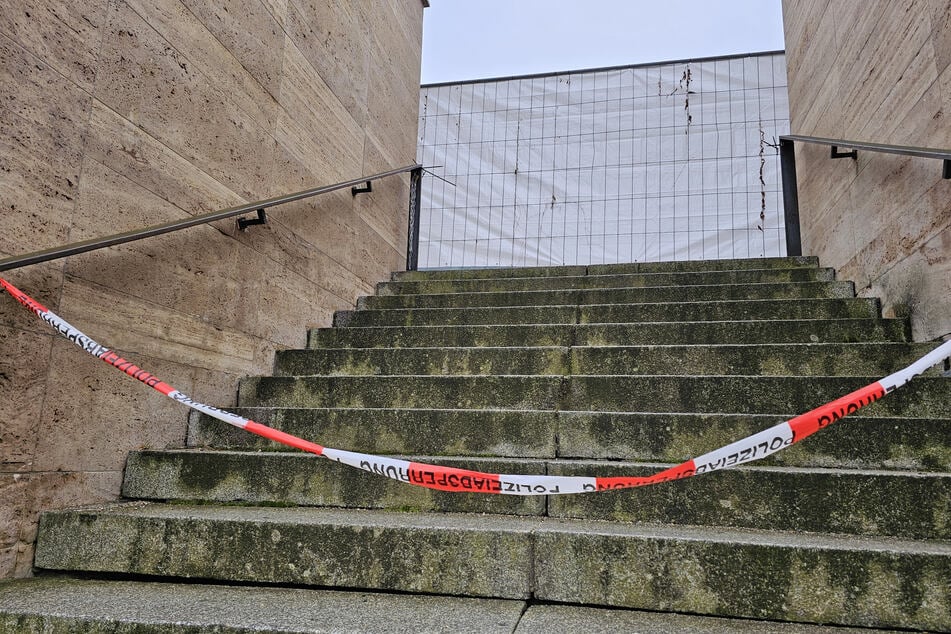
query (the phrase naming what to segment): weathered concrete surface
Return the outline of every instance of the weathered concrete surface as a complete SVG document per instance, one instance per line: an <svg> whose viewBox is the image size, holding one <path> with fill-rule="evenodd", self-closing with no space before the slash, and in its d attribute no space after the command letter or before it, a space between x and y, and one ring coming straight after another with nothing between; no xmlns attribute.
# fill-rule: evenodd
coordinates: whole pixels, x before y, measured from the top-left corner
<svg viewBox="0 0 951 634"><path fill-rule="evenodd" d="M700 528L652 528L567 521L535 535L537 599L556 601L570 600L595 605L623 606L664 611L684 611L783 620L860 625L874 627L903 627L942 630L951 624L951 597L946 582L951 574L951 549L946 542L923 542L720 529L715 536Z"/></svg>
<svg viewBox="0 0 951 634"><path fill-rule="evenodd" d="M557 413L553 411L497 410L369 409L283 408L234 408L236 412L263 424L337 448L376 453L463 456L555 457L557 447ZM236 428L204 415L193 413L190 419L189 446L267 450L283 449L282 445Z"/></svg>
<svg viewBox="0 0 951 634"><path fill-rule="evenodd" d="M784 418L779 415L745 414L712 414L486 410L237 408L237 413L289 433L338 448L371 453L414 455L588 458L678 462L697 456L772 426ZM871 417L854 414L810 437L807 441L770 456L764 464L829 467L938 471L951 471L951 421L945 418ZM189 446L282 451L284 446L235 428L197 412L191 416Z"/></svg>
<svg viewBox="0 0 951 634"><path fill-rule="evenodd" d="M41 521L42 540L38 543L36 565L41 568L157 574L211 579L383 589L496 598L527 598L531 590L532 558L529 522L524 518L484 515L475 522L467 515L386 513L369 511L287 508L126 504L115 507L43 514Z"/></svg>
<svg viewBox="0 0 951 634"><path fill-rule="evenodd" d="M569 289L623 288L706 285L715 284L782 283L829 281L835 280L834 270L826 268L786 268L782 269L723 271L719 272L703 271L668 273L651 273L620 275L589 275L569 277L522 277L475 279L422 280L381 282L376 287L376 295L454 293L473 292L502 292Z"/></svg>
<svg viewBox="0 0 951 634"><path fill-rule="evenodd" d="M115 499L120 488L122 473L117 471L93 472L64 472L22 473L0 473L0 497L5 503L0 509L0 524L7 528L0 536L0 564L13 575L24 576L30 573L33 563L33 549L37 534L38 518L34 508L57 509L75 506L77 498L98 502L107 502Z"/></svg>
<svg viewBox="0 0 951 634"><path fill-rule="evenodd" d="M585 632L589 634L615 634L619 632L635 632L642 634L698 633L715 634L884 634L885 630L876 630L777 622L733 619L647 611L611 609L558 605L532 605L520 620L516 632L520 634L548 634L552 632Z"/></svg>
<svg viewBox="0 0 951 634"><path fill-rule="evenodd" d="M405 309L336 311L333 321L334 327L448 325L467 325L530 324L569 324L577 322L579 309L575 306L541 306L537 307L503 307L447 309Z"/></svg>
<svg viewBox="0 0 951 634"><path fill-rule="evenodd" d="M809 282L774 284L764 282L740 285L696 285L688 287L668 286L633 288L496 292L465 292L410 295L366 296L359 298L357 305L359 309L406 308L438 308L492 306L510 306L623 303L695 301L724 301L734 299L850 298L855 296L853 282Z"/></svg>
<svg viewBox="0 0 951 634"><path fill-rule="evenodd" d="M786 417L778 415L747 414L742 415L665 413L621 413L559 412L558 417L558 455L563 457L628 459L679 462L707 452L772 426ZM930 419L899 417L870 417L868 409L841 420L802 442L772 456L763 464L855 468L881 468L909 470L948 471L951 466L951 422L944 415Z"/></svg>
<svg viewBox="0 0 951 634"><path fill-rule="evenodd" d="M945 542L810 535L720 528L715 535L695 527L639 527L587 521L443 514L438 515L326 510L128 504L116 507L44 514L36 564L44 568L191 576L213 579L250 580L513 598L535 597L544 600L815 622L946 630L951 624L951 597L944 582L951 574L951 547Z"/></svg>
<svg viewBox="0 0 951 634"><path fill-rule="evenodd" d="M276 354L274 371L276 375L294 376L309 375L385 375L389 374L422 375L561 375L569 372L569 349L548 347L452 348L433 348L392 349L325 349L282 351Z"/></svg>
<svg viewBox="0 0 951 634"><path fill-rule="evenodd" d="M884 376L910 364L934 348L934 344L863 344L771 344L692 346L665 345L661 346L580 346L569 349L570 373L592 375L637 374L692 375L823 376Z"/></svg>
<svg viewBox="0 0 951 634"><path fill-rule="evenodd" d="M251 632L291 634L312 634L348 632L459 632L508 634L513 631L525 606L524 602L498 600L309 590L288 588L244 587L217 585L103 581L60 578L43 578L0 585L0 631L27 634L79 632L94 634L125 634L143 632L199 634L211 631L226 634L247 634Z"/></svg>
<svg viewBox="0 0 951 634"><path fill-rule="evenodd" d="M841 533L924 539L950 539L951 531L946 515L951 505L951 475L933 473L777 467L743 467L689 480L639 489L578 496L517 496L444 493L410 485L304 454L182 451L131 452L123 485L123 497L134 499L382 509L532 515L647 523L729 526L776 530ZM541 474L594 477L641 476L659 472L670 465L623 462L455 458L411 456L406 459L490 473Z"/></svg>
<svg viewBox="0 0 951 634"><path fill-rule="evenodd" d="M815 267L819 265L819 260L813 256L801 256L785 258L780 257L762 258L748 258L712 260L688 261L627 263L591 265L587 267L588 274L595 275L639 273L659 273L685 271L720 271L729 270Z"/></svg>
<svg viewBox="0 0 951 634"><path fill-rule="evenodd" d="M870 298L845 299L753 300L738 300L726 302L703 302L695 301L670 303L612 304L569 306L454 308L339 311L334 315L334 326L394 326L504 324L608 323L660 322L665 321L724 321L735 320L873 318L880 316L878 302Z"/></svg>
<svg viewBox="0 0 951 634"><path fill-rule="evenodd" d="M730 374L781 376L837 375L884 376L913 362L934 348L933 344L864 344L787 344L684 346L579 346L567 348L527 347L353 348L280 351L276 355L274 374L280 376L339 375L532 375L603 374L725 375Z"/></svg>
<svg viewBox="0 0 951 634"><path fill-rule="evenodd" d="M105 581L45 578L0 585L0 628L30 634L84 631L94 634L124 634L145 629L151 632L247 634L251 632L314 633L345 632L372 634L395 631L524 634L576 631L609 634L621 631L645 634L668 634L673 631L726 634L880 634L884 631L657 613L631 610L533 604L517 600L502 600L278 588Z"/></svg>
<svg viewBox="0 0 951 634"><path fill-rule="evenodd" d="M870 319L812 320L769 320L616 324L572 324L508 325L501 328L492 325L456 326L375 327L316 329L308 333L307 348L372 348L446 346L472 347L553 346L585 345L594 346L612 346L642 344L717 344L859 342L889 341L900 342L909 340L907 321Z"/></svg>
<svg viewBox="0 0 951 634"><path fill-rule="evenodd" d="M799 376L759 376L573 375L564 377L550 376L387 376L341 376L255 377L241 380L239 387L239 405L263 407L400 408L451 409L534 409L582 411L737 413L803 413L873 383L880 377ZM951 407L951 386L945 377L924 376L890 395L868 405L863 411L873 415L909 416L914 417L945 416Z"/></svg>
<svg viewBox="0 0 951 634"><path fill-rule="evenodd" d="M551 496L548 508L549 516L611 520L620 522L728 526L774 530L888 536L916 539L949 539L951 527L947 522L947 513L951 505L951 475L904 472L754 466L727 470L697 478L629 491L606 492L584 496ZM667 465L646 465L639 463L610 463L587 461L548 461L548 473L558 475L590 475L607 476L651 475Z"/></svg>
<svg viewBox="0 0 951 634"><path fill-rule="evenodd" d="M523 515L545 515L546 503L544 496L516 496L449 493L414 486L306 454L269 452L264 453L175 451L131 452L125 473L123 496L130 499L175 500L194 502L241 503L286 506L316 506L399 510L409 512L428 511L485 513ZM491 473L545 474L547 465L544 461L530 459L456 458L415 456L411 460Z"/></svg>
<svg viewBox="0 0 951 634"><path fill-rule="evenodd" d="M33 0L0 5L0 87L5 97L0 113L0 190L4 203L0 258L146 226L405 165L414 154L423 4L417 0L348 2L283 0L237 0L224 6L185 0ZM404 262L407 177L376 186L373 196L355 200L348 192L269 211L270 224L242 234L232 220L7 273L5 277L96 339L187 392L210 402L232 404L237 376L268 371L275 348L301 346L307 328L329 325L332 311L346 308ZM34 484L0 503L0 514L17 519L0 528L0 551L32 531L38 510L53 497L63 504L98 501L104 496L99 487L66 486L50 473L117 482L125 453L132 448L181 444L185 422L180 407L149 397L140 386L71 347L9 297L0 298L0 339L5 351L0 377L2 470ZM15 565L6 554L0 562L0 578L27 571L30 557L24 551Z"/></svg>
<svg viewBox="0 0 951 634"><path fill-rule="evenodd" d="M393 408L532 409L557 409L564 383L562 377L530 376L340 376L334 377L316 376L312 377L255 377L242 380L239 386L238 404L242 406L264 406L287 405L295 407Z"/></svg>
<svg viewBox="0 0 951 634"><path fill-rule="evenodd" d="M255 585L332 586L385 592L450 594L696 613L731 617L941 630L951 628L951 598L942 583L951 571L948 507L951 502L951 384L935 371L763 463L644 489L581 496L540 498L450 494L418 488L301 453L280 452L275 444L201 415L192 415L187 442L201 450L141 450L129 456L124 494L150 501L44 514L36 563L41 570L199 578ZM451 310L453 326L348 327L311 331L312 350L283 352L276 367L288 376L246 378L240 382L239 414L324 445L494 473L593 475L646 474L728 444L874 381L934 346L906 344L906 321L880 319L875 301L809 300L809 308L831 311L826 319L750 319L759 310L780 318L792 300L737 301L735 309L722 302L644 304L647 316L669 307L671 315L659 324L625 321L638 307L590 305L618 323L580 324L587 306ZM592 618L591 631L640 622L656 629L663 621L589 607L565 617L574 623ZM557 314L561 323L495 325L491 319ZM723 631L725 621L672 618L678 627ZM413 311L393 309L395 324L414 319ZM735 631L762 631L762 624L738 622ZM484 325L462 325L461 318L474 315ZM805 318L807 306L788 310ZM532 605L521 616L530 627Z"/></svg>
<svg viewBox="0 0 951 634"><path fill-rule="evenodd" d="M940 0L899 3L877 0L859 5L843 0L818 4L807 0L783 0L790 107L790 130L795 134L898 145L940 148L951 148L951 127L947 123L951 85L951 57L948 37L951 6ZM948 202L951 197L951 182L942 179L939 161L859 151L858 160L828 160L828 147L803 145L796 150L804 252L818 255L823 263L837 267L841 278L855 280L862 295L881 297L886 314L910 315L916 340L928 340L951 333L951 218Z"/></svg>
<svg viewBox="0 0 951 634"><path fill-rule="evenodd" d="M726 413L806 412L870 384L881 377L780 377L758 376L679 377L657 376L572 376L565 379L569 384L565 409L587 409L595 411L652 411ZM920 377L916 381L862 409L863 414L920 417L944 417L951 408L951 385L945 377Z"/></svg>

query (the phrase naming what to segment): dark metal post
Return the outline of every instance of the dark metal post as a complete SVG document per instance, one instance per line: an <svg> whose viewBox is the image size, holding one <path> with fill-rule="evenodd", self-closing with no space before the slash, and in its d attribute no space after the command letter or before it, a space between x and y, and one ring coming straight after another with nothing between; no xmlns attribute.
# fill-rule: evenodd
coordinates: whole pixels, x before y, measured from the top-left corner
<svg viewBox="0 0 951 634"><path fill-rule="evenodd" d="M802 251L796 168L794 141L780 138L780 164L782 181L787 254L789 256L802 256Z"/></svg>
<svg viewBox="0 0 951 634"><path fill-rule="evenodd" d="M408 217L408 235L406 267L406 271L415 271L418 267L418 256L420 224L420 214L422 191L422 181L423 169L419 167L411 171L410 176L409 210Z"/></svg>

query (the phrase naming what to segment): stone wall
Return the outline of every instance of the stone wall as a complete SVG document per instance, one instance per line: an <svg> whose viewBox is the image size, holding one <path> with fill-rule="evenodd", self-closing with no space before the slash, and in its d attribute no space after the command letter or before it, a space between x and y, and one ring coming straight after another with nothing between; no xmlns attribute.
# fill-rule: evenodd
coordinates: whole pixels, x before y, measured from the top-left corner
<svg viewBox="0 0 951 634"><path fill-rule="evenodd" d="M194 0L14 0L0 6L0 258L149 225L402 166L414 162L423 4L418 0L234 0L213 3ZM354 197L347 191L269 210L269 225L238 232L233 219L4 274L12 282L88 334L197 399L220 405L233 404L238 377L269 371L276 348L303 346L307 328L329 325L333 310L346 308L405 262L408 177L375 181L373 194ZM0 576L29 574L37 511L67 505L94 503L117 496L125 456L129 449L183 444L186 410L80 351L6 296L0 298Z"/></svg>
<svg viewBox="0 0 951 634"><path fill-rule="evenodd" d="M791 133L830 138L951 149L951 4L950 0L854 1L783 0L790 99ZM881 296L886 315L911 315L915 339L928 340L951 334L951 180L941 179L941 162L859 151L858 159L829 160L829 147L803 144L796 148L804 253L819 256L822 264L838 268L841 277L854 280L863 295Z"/></svg>

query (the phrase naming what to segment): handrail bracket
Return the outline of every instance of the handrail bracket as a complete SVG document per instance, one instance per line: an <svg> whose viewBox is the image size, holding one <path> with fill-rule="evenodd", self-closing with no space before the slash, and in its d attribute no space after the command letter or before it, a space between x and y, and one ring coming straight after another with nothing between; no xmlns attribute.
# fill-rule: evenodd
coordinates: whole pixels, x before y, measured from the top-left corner
<svg viewBox="0 0 951 634"><path fill-rule="evenodd" d="M368 180L365 185L361 187L355 186L351 187L351 192L354 197L359 194L364 193L372 193L372 181Z"/></svg>
<svg viewBox="0 0 951 634"><path fill-rule="evenodd" d="M951 179L951 159L943 159L943 166L942 175L943 179Z"/></svg>
<svg viewBox="0 0 951 634"><path fill-rule="evenodd" d="M242 217L237 219L237 223L239 230L246 231L248 227L256 225L262 225L267 223L267 218L265 208L259 208L257 211L257 218L253 219L249 219Z"/></svg>
<svg viewBox="0 0 951 634"><path fill-rule="evenodd" d="M852 158L853 160L857 160L857 150L854 149L850 151L846 152L840 152L838 146L834 145L831 148L830 158L834 159L845 158Z"/></svg>

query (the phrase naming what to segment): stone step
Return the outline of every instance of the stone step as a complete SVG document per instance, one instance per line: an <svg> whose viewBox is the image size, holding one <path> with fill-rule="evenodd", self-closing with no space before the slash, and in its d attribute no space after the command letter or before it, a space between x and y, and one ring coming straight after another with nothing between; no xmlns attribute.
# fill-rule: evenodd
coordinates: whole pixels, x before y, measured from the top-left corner
<svg viewBox="0 0 951 634"><path fill-rule="evenodd" d="M441 514L301 508L166 505L147 503L129 503L81 510L47 512L41 517L35 564L39 569L197 578L233 582L274 583L534 600L749 618L940 630L951 629L951 599L945 589L951 574L951 544L944 542L720 528L714 532L702 527L639 525L586 520L465 514Z"/></svg>
<svg viewBox="0 0 951 634"><path fill-rule="evenodd" d="M432 595L355 592L278 587L83 579L60 576L20 580L0 584L0 631L33 634L56 632L147 632L177 634L246 634L250 632L292 634L344 631L377 634L388 632L452 632L478 634L547 634L561 632L668 634L672 632L703 632L709 634L883 634L886 630L875 630L642 611L533 603L521 600L481 599Z"/></svg>
<svg viewBox="0 0 951 634"><path fill-rule="evenodd" d="M563 379L559 376L510 376L504 375L482 376L388 376L283 377L251 377L240 380L238 388L238 406L265 406L370 408L456 408L481 409L486 408L509 409L557 409L562 401Z"/></svg>
<svg viewBox="0 0 951 634"><path fill-rule="evenodd" d="M281 376L323 375L376 375L399 374L429 375L563 375L570 371L569 347L479 347L435 348L345 348L278 351L275 356L274 375Z"/></svg>
<svg viewBox="0 0 951 634"><path fill-rule="evenodd" d="M581 404L589 411L663 411L713 413L739 413L806 412L869 384L882 377L821 377L741 376L574 376L562 379L569 384L562 409L582 409ZM917 417L945 417L951 410L951 380L940 376L924 376L862 410L870 414Z"/></svg>
<svg viewBox="0 0 951 634"><path fill-rule="evenodd" d="M786 283L835 281L835 271L829 268L791 268L787 269L755 269L724 271L653 273L499 278L460 280L456 279L438 280L434 279L424 280L380 282L376 287L376 295L462 293L467 292L502 292L548 290L625 288L768 283Z"/></svg>
<svg viewBox="0 0 951 634"><path fill-rule="evenodd" d="M427 308L337 311L334 316L334 326L386 326L532 324L618 323L698 321L766 320L876 318L880 316L880 302L873 298L841 298L837 299L754 300L663 303L617 304L597 304L574 306L487 307L479 308Z"/></svg>
<svg viewBox="0 0 951 634"><path fill-rule="evenodd" d="M589 495L551 496L547 516L628 522L742 527L758 529L945 540L951 539L951 527L946 520L951 504L951 473L938 473L783 467L750 466L691 478L682 482L645 487L626 497L623 490ZM650 475L669 465L595 461L553 461L548 463L548 473L554 475Z"/></svg>
<svg viewBox="0 0 951 634"><path fill-rule="evenodd" d="M359 298L356 306L360 309L465 307L500 306L576 305L583 304L748 300L763 299L839 298L851 298L855 296L854 284L850 282L763 283L728 285L665 286L657 287L537 291L489 292L469 292L413 295L367 296Z"/></svg>
<svg viewBox="0 0 951 634"><path fill-rule="evenodd" d="M702 375L755 374L767 376L856 375L886 375L910 364L934 348L933 344L885 343L859 343L855 344L784 344L685 346L511 347L405 348L331 348L280 351L276 353L274 374L280 376L331 375L484 375L649 374L679 374Z"/></svg>
<svg viewBox="0 0 951 634"><path fill-rule="evenodd" d="M724 271L754 269L780 269L810 267L814 268L818 266L818 258L810 256L784 257L737 259L628 263L579 266L515 267L444 269L436 269L398 272L391 274L394 281L406 280L449 279L486 279L512 277L574 276L589 274L596 275L650 273L665 273L683 271Z"/></svg>
<svg viewBox="0 0 951 634"><path fill-rule="evenodd" d="M447 493L414 486L303 453L177 450L131 452L126 469L122 496L132 499L311 506L529 515L651 523L741 527L774 530L822 532L924 539L951 539L951 527L945 519L951 504L951 475L915 472L747 466L640 489L576 495L522 496ZM642 476L658 472L672 465L625 462L432 457L412 456L413 461L491 473L582 476Z"/></svg>
<svg viewBox="0 0 951 634"><path fill-rule="evenodd" d="M308 348L379 348L432 347L597 346L652 344L682 345L695 344L828 343L903 341L911 340L907 321L895 319L808 319L804 320L770 320L605 324L577 324L438 326L394 326L312 329L308 334Z"/></svg>
<svg viewBox="0 0 951 634"><path fill-rule="evenodd" d="M552 411L501 410L399 409L354 409L233 407L235 413L280 430L331 447L368 453L470 455L509 457L556 457L559 413ZM189 417L188 446L259 450L287 450L285 446L229 425L203 414L192 412Z"/></svg>
<svg viewBox="0 0 951 634"><path fill-rule="evenodd" d="M570 373L591 375L658 374L792 376L885 376L909 365L935 348L933 344L879 343L829 344L763 344L692 346L582 346L568 349ZM939 373L937 367L931 372Z"/></svg>
<svg viewBox="0 0 951 634"><path fill-rule="evenodd" d="M829 625L811 625L799 623L735 619L719 617L706 617L668 612L660 612L546 604L532 604L519 621L513 634L550 634L554 632L584 632L588 634L615 634L622 632L645 634L695 633L712 634L885 634L886 630L844 627Z"/></svg>
<svg viewBox="0 0 951 634"><path fill-rule="evenodd" d="M191 634L247 634L251 633L310 634L317 632L483 632L505 634L512 633L527 605L521 601L286 588L144 581L118 581L54 577L29 579L0 585L0 631L21 634L44 634L53 632Z"/></svg>
<svg viewBox="0 0 951 634"><path fill-rule="evenodd" d="M129 499L215 503L291 506L310 506L400 510L406 512L428 511L540 516L546 514L546 496L519 496L440 492L392 480L305 453L170 450L166 451L138 451L129 454L122 491L123 497ZM526 459L416 457L426 462L495 473L521 473L544 476L548 462Z"/></svg>
<svg viewBox="0 0 951 634"><path fill-rule="evenodd" d="M530 409L555 410L726 413L754 414L804 412L872 383L881 377L702 376L630 375L514 376L367 376L250 377L239 381L238 406L291 407L470 409ZM943 417L951 410L951 380L942 377L924 376L865 409L874 416Z"/></svg>
<svg viewBox="0 0 951 634"><path fill-rule="evenodd" d="M288 433L336 448L375 454L485 456L520 458L573 458L681 462L761 431L795 415L746 415L662 413L613 413L489 410L342 409L236 408L238 414ZM868 417L864 409L759 463L790 466L951 471L951 419L946 412L943 418ZM246 450L287 450L283 446L194 411L189 420L188 446Z"/></svg>

